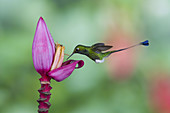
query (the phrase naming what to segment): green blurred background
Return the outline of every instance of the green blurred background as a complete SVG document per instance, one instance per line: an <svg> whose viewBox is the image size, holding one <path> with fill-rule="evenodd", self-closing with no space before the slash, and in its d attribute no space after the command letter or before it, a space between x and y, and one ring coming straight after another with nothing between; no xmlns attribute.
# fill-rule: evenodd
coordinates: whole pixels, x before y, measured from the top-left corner
<svg viewBox="0 0 170 113"><path fill-rule="evenodd" d="M64 45L66 49L65 53L70 54L75 46L79 44L91 45L97 42L104 42L113 45L115 49L125 47L147 39L151 42L149 47L139 47L112 55L102 64L96 64L85 56L79 55L73 55L73 59L80 59L84 60L85 64L83 68L74 71L71 76L64 81L58 83L52 80L51 86L53 87L50 101L52 105L48 113L170 113L170 81L169 77L170 71L170 51L169 53L170 45L170 0L0 0L0 113L36 113L38 109L38 104L36 101L39 97L38 89L40 88L40 84L39 80L40 76L34 69L32 58L32 44L37 23L40 16L43 17L54 39L54 41Z"/></svg>

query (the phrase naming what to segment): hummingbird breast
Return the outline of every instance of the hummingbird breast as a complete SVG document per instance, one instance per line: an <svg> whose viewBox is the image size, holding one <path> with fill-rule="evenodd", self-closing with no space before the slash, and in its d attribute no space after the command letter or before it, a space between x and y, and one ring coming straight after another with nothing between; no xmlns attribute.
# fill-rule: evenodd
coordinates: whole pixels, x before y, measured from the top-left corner
<svg viewBox="0 0 170 113"><path fill-rule="evenodd" d="M85 48L78 53L85 55L91 59L91 60L95 61L97 63L98 63L101 61L98 61L99 60L103 60L99 58L99 54L95 52L89 47L85 46L87 47ZM97 62L96 61L97 58L97 61Z"/></svg>

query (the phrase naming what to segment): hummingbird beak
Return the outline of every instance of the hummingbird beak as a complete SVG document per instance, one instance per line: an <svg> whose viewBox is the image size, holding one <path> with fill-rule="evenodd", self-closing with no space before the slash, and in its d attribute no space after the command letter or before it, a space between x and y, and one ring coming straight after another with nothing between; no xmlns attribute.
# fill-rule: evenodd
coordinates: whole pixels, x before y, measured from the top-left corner
<svg viewBox="0 0 170 113"><path fill-rule="evenodd" d="M74 53L74 52L66 59L68 60Z"/></svg>

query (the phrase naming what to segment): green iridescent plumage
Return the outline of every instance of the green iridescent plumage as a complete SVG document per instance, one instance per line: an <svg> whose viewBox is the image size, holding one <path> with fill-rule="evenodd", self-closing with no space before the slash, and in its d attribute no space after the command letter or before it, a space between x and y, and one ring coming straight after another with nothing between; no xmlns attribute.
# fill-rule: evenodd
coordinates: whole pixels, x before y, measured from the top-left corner
<svg viewBox="0 0 170 113"><path fill-rule="evenodd" d="M113 53L125 50L136 46L141 45L148 46L149 44L148 40L145 41L140 43L129 47L117 50L110 51L104 52L102 51L110 50L108 49L112 48L112 46L106 45L103 43L97 43L91 46L77 45L74 49L73 53L66 59L68 59L75 53L77 53L88 56L88 57L97 63L101 63L104 62L104 59Z"/></svg>

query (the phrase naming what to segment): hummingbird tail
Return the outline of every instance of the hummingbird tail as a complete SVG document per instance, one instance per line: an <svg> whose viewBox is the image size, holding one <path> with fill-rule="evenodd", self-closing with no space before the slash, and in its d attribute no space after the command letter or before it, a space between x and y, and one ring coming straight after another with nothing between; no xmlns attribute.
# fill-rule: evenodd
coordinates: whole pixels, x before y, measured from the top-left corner
<svg viewBox="0 0 170 113"><path fill-rule="evenodd" d="M149 46L149 41L147 40L145 41L140 43L140 45Z"/></svg>
<svg viewBox="0 0 170 113"><path fill-rule="evenodd" d="M138 44L125 48L117 50L111 51L111 53L109 55L112 53L118 52L132 48L140 45L149 46L149 41L147 40L142 42L141 42Z"/></svg>

